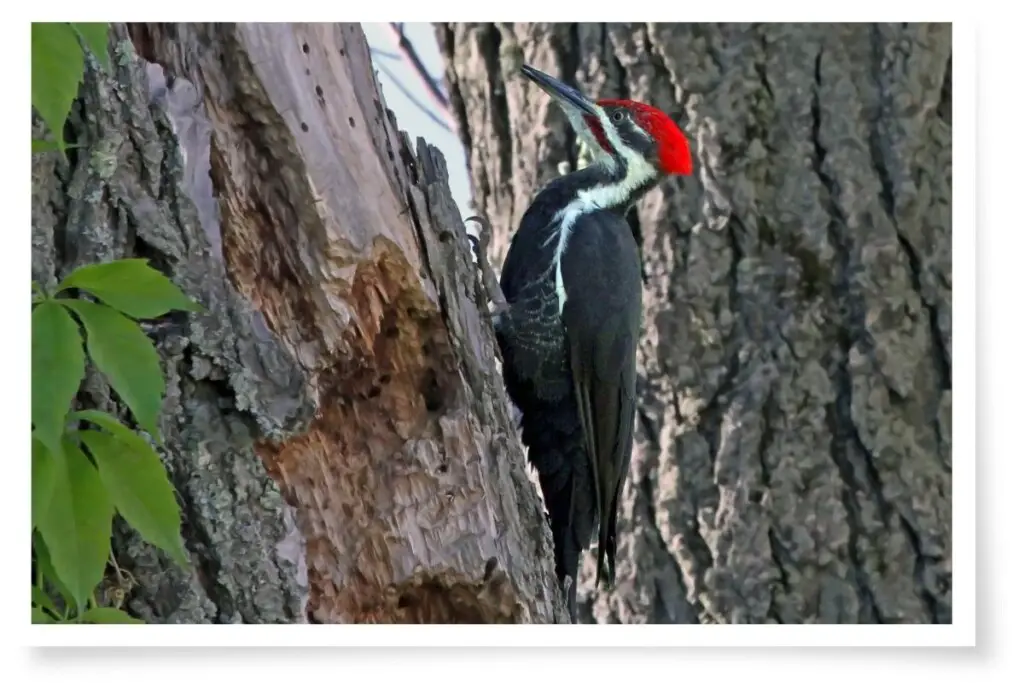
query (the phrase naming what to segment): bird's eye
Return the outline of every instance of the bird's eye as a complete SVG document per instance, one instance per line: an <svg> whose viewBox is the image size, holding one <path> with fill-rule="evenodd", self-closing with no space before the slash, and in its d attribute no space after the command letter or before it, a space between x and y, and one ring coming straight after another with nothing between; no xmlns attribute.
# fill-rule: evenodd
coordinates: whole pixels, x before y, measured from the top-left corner
<svg viewBox="0 0 1024 683"><path fill-rule="evenodd" d="M622 122L625 117L625 113L621 110L616 110L612 115L611 120L616 123Z"/></svg>

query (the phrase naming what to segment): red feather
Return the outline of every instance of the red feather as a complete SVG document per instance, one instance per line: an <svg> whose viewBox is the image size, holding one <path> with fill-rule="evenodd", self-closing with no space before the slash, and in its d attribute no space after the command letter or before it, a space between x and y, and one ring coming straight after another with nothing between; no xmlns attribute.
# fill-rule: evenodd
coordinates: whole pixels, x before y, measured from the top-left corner
<svg viewBox="0 0 1024 683"><path fill-rule="evenodd" d="M599 120L592 116L586 115L584 118L587 124L597 141L604 150L610 154L615 153Z"/></svg>
<svg viewBox="0 0 1024 683"><path fill-rule="evenodd" d="M632 113L637 124L651 135L658 142L659 160L662 171L667 174L692 175L692 162L688 140L674 120L658 108L642 103L630 100L598 100L597 104L602 107L619 106L629 109ZM610 153L612 151L605 135L598 122L587 117L589 126L600 144Z"/></svg>

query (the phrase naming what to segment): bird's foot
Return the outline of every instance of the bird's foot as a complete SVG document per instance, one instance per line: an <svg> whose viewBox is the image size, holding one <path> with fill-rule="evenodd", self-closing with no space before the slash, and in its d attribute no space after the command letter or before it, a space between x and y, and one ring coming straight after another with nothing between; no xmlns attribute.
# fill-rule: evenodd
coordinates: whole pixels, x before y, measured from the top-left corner
<svg viewBox="0 0 1024 683"><path fill-rule="evenodd" d="M497 278L488 261L487 251L494 232L489 221L485 216L475 215L466 219L466 222L473 221L480 225L480 234L479 238L469 235L476 254L478 270L480 270L482 283L489 302L495 304L495 309L491 317L497 319L508 310L509 306L501 289Z"/></svg>

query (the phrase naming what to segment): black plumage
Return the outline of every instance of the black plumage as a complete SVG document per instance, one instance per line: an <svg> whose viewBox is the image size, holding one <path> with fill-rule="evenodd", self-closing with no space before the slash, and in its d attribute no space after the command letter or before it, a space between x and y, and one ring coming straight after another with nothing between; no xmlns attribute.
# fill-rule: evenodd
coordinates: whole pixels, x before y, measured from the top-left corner
<svg viewBox="0 0 1024 683"><path fill-rule="evenodd" d="M631 452L636 400L636 354L642 318L642 275L637 235L624 216L637 199L668 174L689 175L692 169L688 143L675 121L651 105L625 100L590 100L572 87L526 65L521 73L552 96L569 118L571 126L596 154L593 165L554 180L541 191L525 213L511 243L499 281L504 300L496 326L506 388L521 413L522 439L539 477L555 548L555 567L575 623L579 554L589 547L597 531L598 551L597 583L614 584L618 504Z"/></svg>
<svg viewBox="0 0 1024 683"><path fill-rule="evenodd" d="M531 465L537 469L553 535L556 569L560 582L572 579L567 596L571 615L576 616L576 583L580 553L588 548L598 530L599 577L614 582L615 532L618 503L632 447L636 383L636 350L641 332L642 288L639 252L624 214L631 201L628 197L619 206L582 212L574 220L561 259L561 275L565 293L564 308L559 305L556 256L563 213L583 189L612 184L626 173L623 165L594 165L555 180L539 194L523 218L511 244L501 276L501 288L509 306L498 323L497 332L507 392L521 412L522 437Z"/></svg>

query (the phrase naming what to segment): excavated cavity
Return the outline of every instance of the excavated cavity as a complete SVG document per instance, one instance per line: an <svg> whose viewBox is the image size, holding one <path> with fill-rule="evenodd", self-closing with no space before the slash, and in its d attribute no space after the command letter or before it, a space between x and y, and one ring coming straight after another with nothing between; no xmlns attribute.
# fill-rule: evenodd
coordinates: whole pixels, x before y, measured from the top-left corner
<svg viewBox="0 0 1024 683"><path fill-rule="evenodd" d="M420 570L407 580L386 587L382 598L356 617L355 623L380 624L503 624L521 623L523 611L517 600L517 593L509 577L497 567L497 559L492 557L485 564L481 579L474 580L460 572L452 570L430 571Z"/></svg>
<svg viewBox="0 0 1024 683"><path fill-rule="evenodd" d="M364 613L383 591L391 575L390 553L383 547L358 557L343 550L379 543L382 521L389 506L410 507L416 505L422 495L406 444L441 438L433 416L446 413L458 394L454 371L455 360L447 346L447 331L439 311L424 298L417 274L394 246L379 242L374 257L357 265L346 299L355 323L330 368L320 378L320 413L307 433L282 445L264 443L259 451L273 473L283 482L285 492L300 510L318 510L303 519L306 539L318 549L309 604L310 613L319 621L336 621L339 615ZM389 491L394 498L374 499L370 491ZM330 523L335 520L345 520L344 526Z"/></svg>

